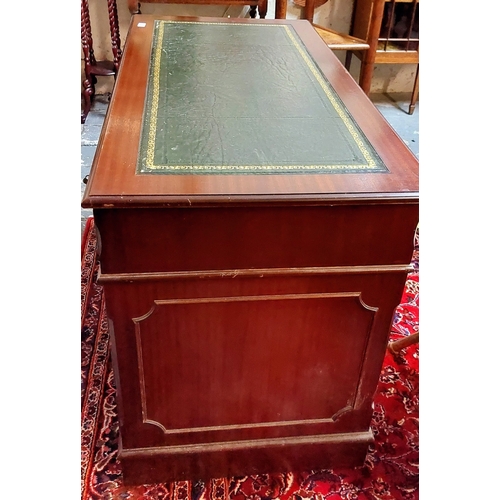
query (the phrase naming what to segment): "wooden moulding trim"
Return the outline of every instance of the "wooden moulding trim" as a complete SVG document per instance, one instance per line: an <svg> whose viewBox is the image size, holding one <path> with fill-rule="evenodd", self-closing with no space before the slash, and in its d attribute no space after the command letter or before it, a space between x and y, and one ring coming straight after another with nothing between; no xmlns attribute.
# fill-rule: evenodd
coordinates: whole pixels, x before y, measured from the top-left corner
<svg viewBox="0 0 500 500"><path fill-rule="evenodd" d="M141 322L147 319L154 313L157 306L173 305L178 304L199 304L220 303L243 302L261 301L284 300L318 299L327 298L357 298L362 307L375 313L379 308L369 306L361 300L361 292L335 292L333 293L314 293L292 294L257 295L241 296L189 298L155 300L151 309L145 314L131 320L137 325Z"/></svg>
<svg viewBox="0 0 500 500"><path fill-rule="evenodd" d="M413 270L412 265L375 265L371 266L347 266L325 267L283 268L249 269L235 269L195 271L152 272L136 273L100 273L98 279L98 283L127 282L150 281L158 281L178 279L207 279L214 278L218 279L233 278L251 278L278 277L344 274L369 274L392 273L407 273Z"/></svg>
<svg viewBox="0 0 500 500"><path fill-rule="evenodd" d="M146 448L123 449L119 458L127 458L157 455L169 455L199 453L204 453L264 448L275 447L280 447L290 445L311 445L328 443L333 445L338 444L350 443L352 444L369 442L373 442L373 435L371 430L363 432L344 433L323 435L316 435L297 437L274 438L255 440L220 442L201 444L182 445Z"/></svg>
<svg viewBox="0 0 500 500"><path fill-rule="evenodd" d="M156 421L145 418L143 419L143 423L157 426L166 434L180 434L202 432L236 430L244 429L267 428L284 427L288 426L324 424L329 424L336 421L341 417L354 410L354 409L351 405L347 405L336 412L331 418L327 418L303 420L299 420L275 422L266 422L250 424L240 424L217 426L210 426L195 428L174 429L170 430L165 428L162 424ZM144 391L142 391L143 415L145 415L145 402ZM143 373L142 367L140 365L141 377L143 377L142 373Z"/></svg>
<svg viewBox="0 0 500 500"><path fill-rule="evenodd" d="M381 193L315 194L299 194L293 193L289 194L235 195L201 195L197 194L173 195L168 195L117 196L113 195L85 197L81 204L83 208L166 208L180 206L193 206L206 207L232 205L250 205L279 206L283 204L287 206L322 205L352 204L365 203L369 204L392 203L419 203L419 193L412 191L395 193Z"/></svg>
<svg viewBox="0 0 500 500"><path fill-rule="evenodd" d="M150 419L144 419L143 423L157 426L166 434L180 434L217 431L226 431L246 429L254 429L284 427L302 425L327 424L331 424L334 418L323 418L321 419L298 420L288 421L266 422L251 424L241 424L214 426L168 429L164 427L161 423ZM347 406L336 412L336 415L342 412L346 412L353 409L351 406ZM145 405L144 398L143 399L143 409Z"/></svg>
<svg viewBox="0 0 500 500"><path fill-rule="evenodd" d="M283 300L324 299L353 298L366 310L372 313L370 332L373 326L373 317L378 312L378 308L367 305L361 298L361 292L337 292L333 293L280 294L274 295L260 295L225 297L199 298L155 300L150 310L145 314L132 320L135 325L135 331L138 360L139 379L141 396L143 423L156 426L166 434L177 434L203 432L282 427L288 426L326 424L334 422L346 414L354 410L358 405L347 405L337 410L333 416L328 418L275 421L241 424L167 429L162 423L148 417L146 383L144 375L144 364L142 352L142 342L141 323L151 317L160 306L184 304L202 304L261 301ZM356 403L361 379L359 377L354 393L354 400ZM366 338L363 353L367 352L366 347L370 334Z"/></svg>

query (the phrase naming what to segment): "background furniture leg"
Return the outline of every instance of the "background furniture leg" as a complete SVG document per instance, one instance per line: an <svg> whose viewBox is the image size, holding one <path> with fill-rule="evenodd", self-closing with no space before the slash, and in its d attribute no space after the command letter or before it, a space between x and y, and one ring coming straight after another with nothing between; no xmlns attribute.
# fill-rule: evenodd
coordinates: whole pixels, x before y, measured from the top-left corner
<svg viewBox="0 0 500 500"><path fill-rule="evenodd" d="M116 0L108 0L108 12L113 56L113 62L115 74L115 78L118 71L121 59L122 53L120 45L120 39L118 19L117 10Z"/></svg>
<svg viewBox="0 0 500 500"><path fill-rule="evenodd" d="M82 47L84 58L84 63L85 79L83 83L83 87L84 109L81 116L81 124L85 123L86 118L90 108L92 99L96 89L94 87L96 79L91 70L92 66L95 65L95 59L93 51L88 0L81 0L81 35Z"/></svg>
<svg viewBox="0 0 500 500"><path fill-rule="evenodd" d="M122 52L120 46L120 41L117 11L116 0L108 0L108 10L111 39L113 55L113 61L96 61L94 54L89 9L89 0L81 0L81 41L83 54L85 78L83 82L83 89L82 96L84 100L84 104L80 122L84 124L95 94L95 85L97 82L97 76L112 76L116 79L117 72L120 64Z"/></svg>
<svg viewBox="0 0 500 500"><path fill-rule="evenodd" d="M132 15L137 14L141 14L140 5L139 1L137 0L128 0L128 3L127 1L129 11Z"/></svg>
<svg viewBox="0 0 500 500"><path fill-rule="evenodd" d="M314 1L306 1L304 6L302 19L306 19L310 21L309 22L313 23L313 21L315 6L316 2Z"/></svg>
<svg viewBox="0 0 500 500"><path fill-rule="evenodd" d="M415 80L410 103L408 114L412 115L414 111L419 91L419 63L417 66Z"/></svg>
<svg viewBox="0 0 500 500"><path fill-rule="evenodd" d="M276 0L275 7L275 18L278 19L286 19L287 7L287 0Z"/></svg>
<svg viewBox="0 0 500 500"><path fill-rule="evenodd" d="M84 90L83 90L82 94L84 101L84 108L81 117L81 124L84 124L87 116L90 110L91 105L94 93L94 86L89 79L85 79L83 83Z"/></svg>
<svg viewBox="0 0 500 500"><path fill-rule="evenodd" d="M262 0L259 4L258 6L258 10L259 16L261 19L265 19L267 14L268 6L268 0Z"/></svg>
<svg viewBox="0 0 500 500"><path fill-rule="evenodd" d="M352 59L352 52L348 50L347 49L345 56L345 61L344 65L345 67L349 72Z"/></svg>
<svg viewBox="0 0 500 500"><path fill-rule="evenodd" d="M399 353L403 349L418 342L419 340L419 332L417 332L401 339L394 341L389 343L388 348L390 352L394 355Z"/></svg>
<svg viewBox="0 0 500 500"><path fill-rule="evenodd" d="M359 84L363 91L368 95L370 94L371 84L372 79L374 71L374 62L365 60L363 60L361 64L360 75L359 80Z"/></svg>

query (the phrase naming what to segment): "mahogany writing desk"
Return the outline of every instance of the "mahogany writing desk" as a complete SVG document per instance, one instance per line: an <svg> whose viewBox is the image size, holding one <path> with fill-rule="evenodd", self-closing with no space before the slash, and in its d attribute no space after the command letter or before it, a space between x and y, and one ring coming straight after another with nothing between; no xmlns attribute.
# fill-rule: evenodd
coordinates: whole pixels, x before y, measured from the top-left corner
<svg viewBox="0 0 500 500"><path fill-rule="evenodd" d="M360 465L373 438L370 428L372 401L385 353L393 311L400 299L413 249L413 236L418 220L418 163L307 21L180 18L139 15L132 19L121 65L82 205L93 209L100 242L100 281L104 287L111 330L121 438L120 458L126 483L158 482L290 470Z"/></svg>

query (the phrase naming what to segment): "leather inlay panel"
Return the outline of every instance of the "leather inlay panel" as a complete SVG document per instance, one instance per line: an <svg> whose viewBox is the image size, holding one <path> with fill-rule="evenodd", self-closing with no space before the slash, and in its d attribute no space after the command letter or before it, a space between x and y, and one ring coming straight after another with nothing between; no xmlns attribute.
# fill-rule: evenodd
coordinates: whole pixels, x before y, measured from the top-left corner
<svg viewBox="0 0 500 500"><path fill-rule="evenodd" d="M155 20L147 92L136 173L179 174L234 174L361 173L388 172L387 168L351 116L333 88L316 65L292 26L281 24L262 24L174 21ZM259 86L251 77L259 74Z"/></svg>

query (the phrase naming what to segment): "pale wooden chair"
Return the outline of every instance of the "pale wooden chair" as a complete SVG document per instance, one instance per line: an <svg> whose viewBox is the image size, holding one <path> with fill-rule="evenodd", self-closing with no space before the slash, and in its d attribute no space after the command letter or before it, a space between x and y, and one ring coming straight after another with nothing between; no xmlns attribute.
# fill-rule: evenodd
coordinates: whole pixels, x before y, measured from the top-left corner
<svg viewBox="0 0 500 500"><path fill-rule="evenodd" d="M313 26L317 32L331 50L344 50L348 51L355 50L368 50L371 46L364 40L317 25L313 21L314 12L315 8L325 3L323 0L293 0L298 5L303 7L302 18L308 20ZM287 11L287 0L276 0L276 10L275 15L276 19L285 19Z"/></svg>

